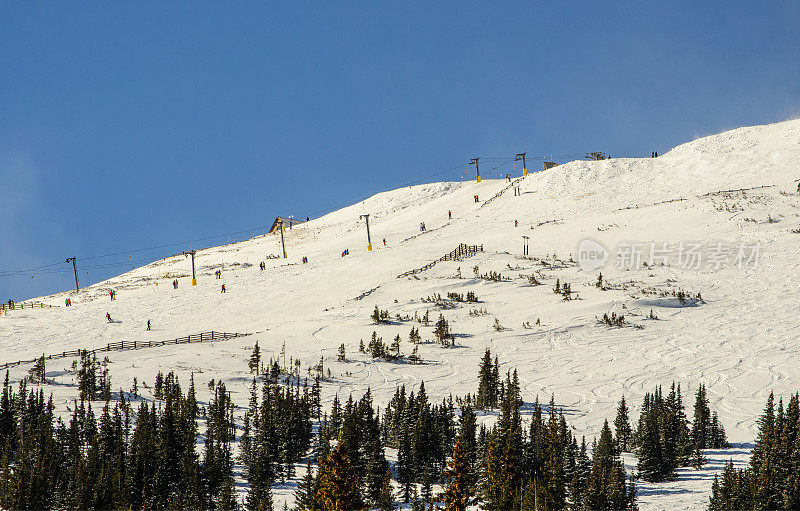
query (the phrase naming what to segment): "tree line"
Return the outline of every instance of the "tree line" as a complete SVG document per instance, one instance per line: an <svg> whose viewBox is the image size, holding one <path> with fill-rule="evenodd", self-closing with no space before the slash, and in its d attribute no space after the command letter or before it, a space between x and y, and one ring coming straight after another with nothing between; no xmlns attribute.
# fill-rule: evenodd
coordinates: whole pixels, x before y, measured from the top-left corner
<svg viewBox="0 0 800 511"><path fill-rule="evenodd" d="M625 398L620 401L613 427L606 420L597 439L590 444L573 434L562 411L551 398L549 404L523 403L517 371L509 371L501 379L498 359L487 349L478 367L478 386L476 394L430 402L424 382L412 390L401 385L383 410L375 408L369 389L361 398L334 399L328 412L322 413L320 379L301 378L299 370L287 371L271 360L262 366L257 345L248 363L253 375L249 404L239 422L225 383L210 381L211 398L205 407L197 402L193 376L185 393L174 373L156 375L156 401L132 403L123 391L111 396L108 368L87 356L77 373L80 400L75 400L67 423L54 416L52 399L46 400L42 390L29 390L24 379L15 392L6 376L0 401L0 507L11 509L46 508L110 508L151 509L182 508L267 510L273 507L272 487L279 482L297 480L296 509L395 509L398 501L409 502L415 511L436 506L459 511L478 504L485 510L574 509L636 509L632 474L626 474L620 453L632 451L639 455L638 476L651 482L674 478L677 466L702 465L702 449L726 446L724 429L709 408L704 386L697 388L693 423L686 418L680 386L673 384L666 396L659 387L645 396L637 426L632 428ZM753 481L786 501L793 488L789 475L799 473L787 460L800 459L800 449L794 448L798 419L797 395L786 410L779 404L778 418L762 418L760 423L773 424L760 435L754 454L758 466L739 473L730 468L716 484L715 498L744 491L740 480ZM240 503L233 488L235 465L247 483L246 497ZM497 413L492 425L478 425L478 414ZM99 417L95 417L91 400L105 402ZM396 451L396 462L388 462L385 449ZM531 420L523 421L523 405Z"/></svg>
<svg viewBox="0 0 800 511"><path fill-rule="evenodd" d="M735 468L732 462L728 463L720 476L715 476L708 508L711 511L718 511L730 509L765 509L788 510L800 508L800 415L800 405L797 392L791 397L785 408L782 399L775 405L773 392L769 394L764 410L758 421L758 434L747 466L740 469Z"/></svg>

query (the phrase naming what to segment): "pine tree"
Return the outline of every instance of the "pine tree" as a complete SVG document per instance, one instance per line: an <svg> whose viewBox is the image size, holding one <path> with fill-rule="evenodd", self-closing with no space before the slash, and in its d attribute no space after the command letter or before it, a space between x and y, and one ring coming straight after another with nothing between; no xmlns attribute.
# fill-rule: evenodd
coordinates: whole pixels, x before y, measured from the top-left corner
<svg viewBox="0 0 800 511"><path fill-rule="evenodd" d="M399 334L397 334L392 343L390 347L390 353L393 358L401 358L400 346L401 338Z"/></svg>
<svg viewBox="0 0 800 511"><path fill-rule="evenodd" d="M589 509L607 509L620 510L635 509L634 503L635 493L632 487L626 485L624 466L621 461L607 421L605 421L600 437L593 452L592 467L590 473L588 486L584 499L584 506Z"/></svg>
<svg viewBox="0 0 800 511"><path fill-rule="evenodd" d="M661 438L656 407L650 394L646 394L644 400L637 430L638 437L637 444L637 452L638 458L637 469L641 478L647 481L657 482L663 480L663 455Z"/></svg>
<svg viewBox="0 0 800 511"><path fill-rule="evenodd" d="M357 482L352 473L350 457L340 442L329 451L326 458L320 462L317 483L317 490L315 499L324 510L329 511L360 509L363 505L359 492Z"/></svg>
<svg viewBox="0 0 800 511"><path fill-rule="evenodd" d="M257 373L260 365L261 356L260 354L260 350L257 340L250 358L248 362L248 366L251 373Z"/></svg>
<svg viewBox="0 0 800 511"><path fill-rule="evenodd" d="M478 389L476 396L476 408L483 410L488 408L492 408L495 400L494 392L493 365L490 350L487 348L479 366L479 371L478 378L479 382Z"/></svg>
<svg viewBox="0 0 800 511"><path fill-rule="evenodd" d="M464 445L465 440L461 440L466 436L459 435L456 440L453 450L451 458L444 472L445 486L445 490L442 496L447 511L466 511L467 507L471 504L474 493L474 487L475 483L472 471L472 465L469 452Z"/></svg>
<svg viewBox="0 0 800 511"><path fill-rule="evenodd" d="M446 345L448 340L450 336L449 324L441 313L436 323L434 334L437 339L441 344Z"/></svg>
<svg viewBox="0 0 800 511"><path fill-rule="evenodd" d="M421 341L421 337L419 333L419 329L417 328L412 327L409 336L409 341L414 344L419 344Z"/></svg>
<svg viewBox="0 0 800 511"><path fill-rule="evenodd" d="M320 506L315 499L316 484L310 457L307 462L305 475L298 484L295 494L295 508L299 511L313 510L318 508Z"/></svg>
<svg viewBox="0 0 800 511"><path fill-rule="evenodd" d="M389 465L385 458L384 451L379 439L376 437L371 442L369 449L369 455L366 467L365 482L365 501L372 507L377 509L386 510L394 508L394 501L391 486L391 476L389 470Z"/></svg>
<svg viewBox="0 0 800 511"><path fill-rule="evenodd" d="M616 418L614 422L615 430L615 441L620 452L629 452L632 447L632 431L629 420L629 414L624 395L623 395L618 405Z"/></svg>
<svg viewBox="0 0 800 511"><path fill-rule="evenodd" d="M33 366L29 369L29 378L32 383L40 384L45 382L45 375L46 371L45 364L45 358L43 354L41 357L37 359Z"/></svg>

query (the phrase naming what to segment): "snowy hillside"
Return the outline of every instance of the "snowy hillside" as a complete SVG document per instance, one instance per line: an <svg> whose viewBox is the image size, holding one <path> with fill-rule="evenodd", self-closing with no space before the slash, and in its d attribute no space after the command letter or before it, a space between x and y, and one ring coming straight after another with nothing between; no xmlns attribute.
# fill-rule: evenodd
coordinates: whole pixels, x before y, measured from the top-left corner
<svg viewBox="0 0 800 511"><path fill-rule="evenodd" d="M800 231L800 166L800 120L743 128L685 143L657 158L574 162L526 176L519 183L519 196L507 180L427 184L388 191L284 232L288 259L269 258L281 254L279 234L197 252L198 286L191 286L191 264L184 256L171 257L82 290L36 299L59 308L14 310L0 317L0 363L82 348L95 349L117 341L159 341L210 330L254 334L229 341L160 347L108 353L114 389L130 389L134 375L152 385L156 372L174 370L185 383L193 371L202 400L208 399L207 381L224 380L238 406L247 407L250 378L247 361L256 340L267 357L278 357L285 342L286 358L300 359L304 371L322 358L334 377L323 388L326 408L336 394L359 396L370 387L377 406L384 406L401 383L414 388L424 381L432 401L476 391L478 362L487 347L499 357L502 370L518 369L524 402L556 400L579 437L595 438L604 419L613 420L617 403L624 394L636 419L643 395L657 386L680 382L688 399L702 382L735 448L707 454L709 467L664 485L639 484L640 509L698 509L706 504L713 474L729 458L744 460L755 437L755 421L770 390L784 397L800 389L800 344L797 291L800 286ZM423 364L388 363L358 352L359 340L368 341L374 330L387 341L401 334L403 354L413 351L408 339L411 321L376 326L369 317L376 305L394 317L443 313L457 335L455 348L425 342L418 348ZM76 395L71 358L48 361L46 393L53 393L58 411L65 414ZM610 257L605 268L583 271L578 264L578 244L588 238L607 248ZM483 246L484 251L461 261L442 261L426 271L402 279L396 276L444 256L461 243ZM473 291L480 302L440 310L425 297ZM700 242L705 258L696 270L676 261L677 245ZM618 267L618 248L640 243L641 260ZM651 247L662 247L670 247L666 264L649 264ZM627 317L622 328L601 324L597 319L612 312ZM719 241L730 245L727 261L708 259ZM363 214L369 212L373 251L367 252ZM552 291L556 282L571 284L571 301ZM25 377L29 364L11 368L11 381ZM291 485L276 492L276 504L291 495ZM530 236L530 257L522 258L523 236ZM671 293L680 290L702 300L680 300ZM344 342L348 361L337 363L337 350ZM432 327L420 327L423 340L433 340ZM499 271L500 282L475 276ZM601 272L608 289L595 286ZM749 259L736 261L741 248ZM470 314L474 308L486 309L486 314ZM106 322L106 312L119 323ZM144 331L149 318L154 330ZM530 274L542 285L531 285Z"/></svg>

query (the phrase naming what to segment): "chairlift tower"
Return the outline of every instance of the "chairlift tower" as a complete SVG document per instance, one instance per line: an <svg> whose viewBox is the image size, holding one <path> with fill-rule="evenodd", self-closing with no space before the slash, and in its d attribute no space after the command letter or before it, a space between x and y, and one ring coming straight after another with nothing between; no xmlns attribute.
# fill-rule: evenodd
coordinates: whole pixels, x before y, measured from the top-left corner
<svg viewBox="0 0 800 511"><path fill-rule="evenodd" d="M523 176L527 176L526 159L526 152L522 152L524 153L517 153L515 157L515 161L520 161L520 159L523 163Z"/></svg>
<svg viewBox="0 0 800 511"><path fill-rule="evenodd" d="M191 255L192 269L192 286L196 286L197 284L195 269L195 258L196 250L193 249L189 251L183 251L183 254L185 257Z"/></svg>
<svg viewBox="0 0 800 511"><path fill-rule="evenodd" d="M75 281L76 291L79 291L78 277L77 275L76 264L76 260L75 256L70 258L66 258L66 262L72 262L74 274Z"/></svg>
<svg viewBox="0 0 800 511"><path fill-rule="evenodd" d="M471 158L469 165L473 165L474 164L476 168L476 182L479 183L481 182L481 178L479 173L478 162L479 158L477 157L472 159Z"/></svg>
<svg viewBox="0 0 800 511"><path fill-rule="evenodd" d="M285 247L284 232L284 224L283 220L279 220L280 228L281 239L283 258L287 258L287 255Z"/></svg>
<svg viewBox="0 0 800 511"><path fill-rule="evenodd" d="M365 218L366 222L366 226L368 242L367 250L372 252L372 248L371 241L369 227L369 214L363 214L358 218Z"/></svg>

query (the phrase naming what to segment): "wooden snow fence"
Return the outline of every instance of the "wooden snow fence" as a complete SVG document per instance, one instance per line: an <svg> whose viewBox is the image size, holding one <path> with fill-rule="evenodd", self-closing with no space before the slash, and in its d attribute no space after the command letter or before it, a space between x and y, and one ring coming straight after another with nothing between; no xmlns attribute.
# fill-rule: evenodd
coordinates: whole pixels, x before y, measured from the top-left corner
<svg viewBox="0 0 800 511"><path fill-rule="evenodd" d="M396 278L401 278L425 271L431 268L441 261L460 260L465 257L468 257L478 252L483 252L483 245L468 245L462 243L455 249L437 260L431 262L422 267L402 273Z"/></svg>
<svg viewBox="0 0 800 511"><path fill-rule="evenodd" d="M156 347L175 344L183 344L225 340L252 335L249 333L234 333L210 331L186 336L174 339L158 341L123 341L108 343L107 346L90 350L84 349L78 349L44 356L47 360L71 357L78 357L85 353L90 353L95 354L105 352L129 350ZM38 357L28 360L21 360L0 364L0 369L5 369L27 363L32 363L42 357Z"/></svg>
<svg viewBox="0 0 800 511"><path fill-rule="evenodd" d="M484 201L478 208L479 209L489 204L495 199L499 197L506 191L514 186L528 176L523 176L516 179L511 182L506 186L489 199Z"/></svg>
<svg viewBox="0 0 800 511"><path fill-rule="evenodd" d="M0 311L31 309L58 308L58 306L50 305L45 304L37 302L27 303L20 303L14 302L10 304L6 302L4 303L0 303Z"/></svg>

